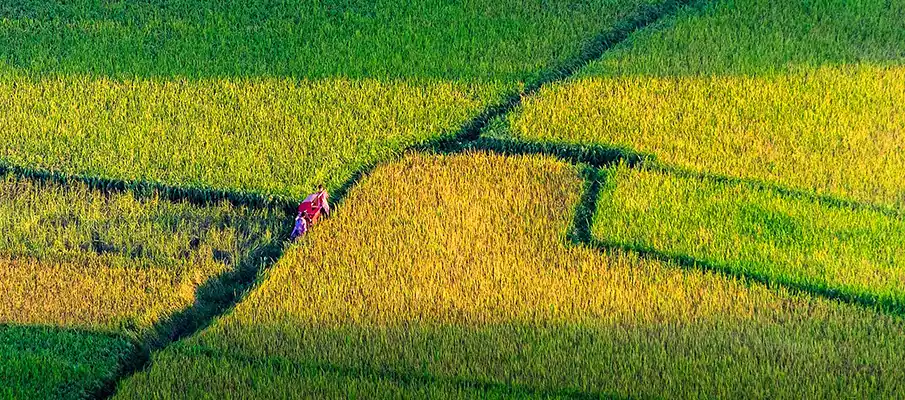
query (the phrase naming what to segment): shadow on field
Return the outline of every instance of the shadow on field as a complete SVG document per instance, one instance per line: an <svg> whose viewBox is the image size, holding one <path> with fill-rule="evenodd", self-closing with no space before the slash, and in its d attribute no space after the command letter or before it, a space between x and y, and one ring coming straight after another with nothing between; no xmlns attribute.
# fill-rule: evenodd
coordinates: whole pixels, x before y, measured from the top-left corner
<svg viewBox="0 0 905 400"><path fill-rule="evenodd" d="M778 276L744 270L731 264L721 263L700 259L684 254L675 254L662 251L647 246L619 243L594 239L584 244L604 252L620 251L638 254L641 258L665 262L685 269L707 271L753 283L765 285L769 288L783 288L793 292L827 299L871 309L875 309L892 315L905 316L905 304L892 299L819 284L800 282Z"/></svg>
<svg viewBox="0 0 905 400"><path fill-rule="evenodd" d="M706 271L749 282L764 285L770 288L783 288L795 293L800 293L876 310L898 316L905 316L905 304L895 299L834 287L829 285L803 282L758 272L747 271L740 267L729 263L720 263L698 258L685 254L667 252L648 246L599 240L593 237L591 230L597 207L601 187L605 185L608 177L605 170L600 170L590 167L585 167L583 174L585 181L584 192L574 214L569 238L574 244L587 246L603 252L627 252L636 254L643 258L668 263L684 269ZM705 179L723 179L727 182L747 184L763 190L774 190L772 186L742 179L713 177L706 174L693 175ZM808 194L780 188L779 194L818 200ZM852 205L830 202L825 205L841 207L868 207L858 203Z"/></svg>
<svg viewBox="0 0 905 400"><path fill-rule="evenodd" d="M579 202L574 211L572 226L568 235L568 239L577 244L584 243L589 243L593 240L592 229L593 221L597 211L598 200L601 188L601 181L605 180L601 175L601 170L586 165L582 170L582 175L585 183L583 192Z"/></svg>
<svg viewBox="0 0 905 400"><path fill-rule="evenodd" d="M502 8L427 2L355 1L290 2L261 7L238 6L232 2L205 0L193 2L142 2L75 4L23 0L0 4L0 19L9 22L0 27L0 36L15 39L0 41L0 63L33 74L104 76L112 78L164 78L199 79L241 77L287 77L295 79L318 79L336 77L382 79L432 79L465 81L490 80L521 80L541 78L538 86L577 67L575 60L594 59L629 34L693 0L665 0L658 5L642 4L625 9L625 20L607 32L586 39L593 44L581 47L582 33L592 33L599 18L586 23L571 17L578 13L594 15L608 10L609 2L532 2L520 8L517 1L501 2ZM584 29L562 39L581 42L565 50L545 41L568 27ZM492 13L508 10L523 29L514 29ZM522 48L540 43L544 46L537 52L518 52ZM551 63L545 73L538 62Z"/></svg>
<svg viewBox="0 0 905 400"><path fill-rule="evenodd" d="M245 206L253 208L271 208L289 211L294 210L296 206L295 200L283 197L242 191L204 188L188 186L171 185L158 182L142 180L125 180L78 174L69 174L50 170L12 165L0 160L0 175L9 174L38 182L65 186L75 183L84 185L88 188L107 194L114 193L130 192L137 198L147 198L156 196L163 200L174 202L184 202L199 206L211 206L225 201L235 206Z"/></svg>
<svg viewBox="0 0 905 400"><path fill-rule="evenodd" d="M355 367L317 361L302 362L280 357L256 357L234 352L228 352L196 347L200 355L214 359L225 359L258 367L266 366L270 370L294 376L320 377L327 375L349 379L359 379L382 382L390 382L406 387L414 388L430 386L449 386L462 390L476 391L483 397L524 398L522 397L539 398L604 399L619 399L624 398L609 393L597 392L588 392L572 388L552 388L536 387L528 385L497 382L489 380L455 376L443 376L422 371L402 371L389 368Z"/></svg>
<svg viewBox="0 0 905 400"><path fill-rule="evenodd" d="M115 380L108 382L95 393L95 398L106 398L115 394L118 382L135 374L149 366L151 353L161 349L175 342L193 335L207 327L217 317L229 311L257 284L257 277L272 266L283 254L291 227L288 223L281 225L281 230L274 235L274 239L253 249L247 257L238 261L233 269L210 278L197 288L194 303L187 308L173 314L155 324L150 332L141 337L134 356L126 360L121 366ZM292 214L285 215L287 221L292 219Z"/></svg>

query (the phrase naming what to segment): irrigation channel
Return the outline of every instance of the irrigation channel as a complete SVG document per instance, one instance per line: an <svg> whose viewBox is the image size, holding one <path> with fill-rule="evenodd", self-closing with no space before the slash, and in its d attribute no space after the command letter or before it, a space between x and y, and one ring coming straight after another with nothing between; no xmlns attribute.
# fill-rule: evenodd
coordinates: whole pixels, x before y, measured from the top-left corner
<svg viewBox="0 0 905 400"><path fill-rule="evenodd" d="M484 151L507 155L545 155L580 166L585 183L581 200L575 212L568 237L572 244L591 247L603 252L626 251L637 253L640 257L665 261L682 268L710 271L773 288L779 288L878 310L900 316L905 315L905 306L876 296L847 292L830 287L796 283L757 273L739 272L727 266L681 254L664 253L653 248L630 246L596 240L590 232L602 183L606 178L600 169L618 163L634 168L645 168L685 177L746 185L754 189L773 191L787 197L810 199L831 207L874 210L900 219L905 218L902 211L886 207L802 191L755 180L696 172L659 164L654 156L625 149L595 145L578 145L485 137L489 122L503 117L520 106L524 98L534 95L545 85L564 80L636 32L685 7L701 7L705 0L673 0L656 7L647 7L611 29L592 38L577 56L551 68L520 91L506 96L502 101L487 108L466 123L454 134L406 149L395 156L380 163L391 163L403 156L415 152L434 154L452 154L473 151ZM157 323L148 335L140 339L135 353L120 368L116 377L95 394L95 398L108 398L115 394L118 383L149 366L152 353L202 330L218 316L228 313L257 283L256 278L281 258L284 242L279 240L256 250L249 265L241 265L229 272L210 279L198 288L193 305ZM137 197L157 197L164 200L206 206L226 201L236 206L273 209L285 214L287 221L292 220L298 200L249 192L176 186L156 182L119 180L21 167L0 162L0 174L10 174L37 181L66 185L77 183L105 193L130 192ZM336 209L341 210L342 202L351 189L379 165L375 163L359 169L332 194ZM281 238L288 237L288 224Z"/></svg>

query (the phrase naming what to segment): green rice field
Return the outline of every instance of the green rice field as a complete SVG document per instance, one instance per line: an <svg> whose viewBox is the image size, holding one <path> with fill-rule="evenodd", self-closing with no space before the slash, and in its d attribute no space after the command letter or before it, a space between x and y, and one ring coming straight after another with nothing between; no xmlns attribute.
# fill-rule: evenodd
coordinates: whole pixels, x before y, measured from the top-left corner
<svg viewBox="0 0 905 400"><path fill-rule="evenodd" d="M749 179L803 191L901 209L905 202L905 182L899 172L905 164L905 140L902 117L905 112L905 68L905 20L895 17L905 13L905 3L884 1L808 1L778 2L748 0L715 2L663 22L661 28L641 32L590 65L567 83L550 86L508 118L513 136L525 139L611 146L648 154L660 165L703 173Z"/></svg>
<svg viewBox="0 0 905 400"><path fill-rule="evenodd" d="M422 1L391 6L387 3L358 1L332 3L288 2L257 8L230 2L176 0L149 4L128 2L26 2L0 10L0 51L0 108L8 110L0 119L0 159L17 166L120 179L156 181L202 188L228 189L297 197L321 183L336 190L361 167L386 160L412 146L455 135L463 124L557 65L579 54L589 39L638 11L659 5L657 1L603 0L572 4L542 1L481 1L452 5L439 1Z"/></svg>

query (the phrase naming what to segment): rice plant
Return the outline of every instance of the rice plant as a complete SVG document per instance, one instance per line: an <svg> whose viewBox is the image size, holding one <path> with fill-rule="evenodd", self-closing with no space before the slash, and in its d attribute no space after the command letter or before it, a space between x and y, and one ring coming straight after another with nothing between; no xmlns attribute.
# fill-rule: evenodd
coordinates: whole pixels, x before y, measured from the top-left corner
<svg viewBox="0 0 905 400"><path fill-rule="evenodd" d="M0 398L58 399L63 398L79 399L86 398L96 392L108 381L113 378L120 367L134 352L134 344L125 338L82 331L44 327L27 327L0 325Z"/></svg>

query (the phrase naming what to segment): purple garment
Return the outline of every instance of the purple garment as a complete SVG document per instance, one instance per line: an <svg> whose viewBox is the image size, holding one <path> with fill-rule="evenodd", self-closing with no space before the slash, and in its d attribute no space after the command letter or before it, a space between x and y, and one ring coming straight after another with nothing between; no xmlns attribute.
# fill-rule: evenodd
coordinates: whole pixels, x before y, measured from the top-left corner
<svg viewBox="0 0 905 400"><path fill-rule="evenodd" d="M291 240L294 240L303 235L307 232L308 228L306 219L304 218L302 214L299 214L296 219L294 228L291 235Z"/></svg>

